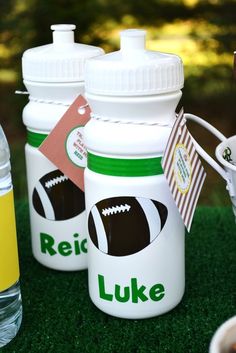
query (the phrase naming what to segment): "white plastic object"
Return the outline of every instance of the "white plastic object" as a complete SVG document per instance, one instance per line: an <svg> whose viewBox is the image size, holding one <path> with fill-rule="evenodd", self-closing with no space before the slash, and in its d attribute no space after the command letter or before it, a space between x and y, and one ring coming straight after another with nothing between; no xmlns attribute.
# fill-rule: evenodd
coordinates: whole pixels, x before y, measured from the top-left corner
<svg viewBox="0 0 236 353"><path fill-rule="evenodd" d="M216 148L216 152L215 152L217 160L222 164L227 174L227 186L231 199L233 210L235 217L235 221L236 219L236 136L233 136L226 139L219 144ZM223 157L226 151L230 151L230 161L225 160Z"/></svg>
<svg viewBox="0 0 236 353"><path fill-rule="evenodd" d="M0 179L2 179L1 181L3 182L3 178L6 178L9 174L11 169L10 162L10 155L9 146L6 137L2 128L0 124Z"/></svg>
<svg viewBox="0 0 236 353"><path fill-rule="evenodd" d="M53 32L53 43L54 45L58 45L60 46L64 44L73 44L74 42L74 32L73 32L76 28L76 26L72 24L61 24L57 25L51 25L51 29Z"/></svg>
<svg viewBox="0 0 236 353"><path fill-rule="evenodd" d="M160 161L175 119L175 110L182 93L176 86L172 86L173 92L158 94L149 90L151 82L158 82L158 70L155 72L157 58L168 66L168 55L152 52L147 52L143 49L145 32L134 30L122 32L121 51L105 55L98 60L90 59L87 65L85 80L87 89L86 96L92 111L92 118L85 127L84 132L85 143L88 151L88 167L85 171L85 191L89 230L88 245L88 269L90 298L97 307L108 314L122 318L137 319L152 317L166 312L174 308L180 301L184 292L185 280L184 225L173 199L163 173L154 172L149 176L147 171L137 177L135 167L129 176L116 174L122 171L125 164L130 166L124 172L129 174L134 164L154 158ZM149 239L147 245L134 251L126 248L142 241L142 237ZM162 205L163 215L159 216L156 207L157 202ZM132 72L136 74L140 71L139 79L131 81ZM138 288L145 294L141 299L136 297ZM112 251L109 242L119 241ZM143 232L139 230L145 225L150 228ZM92 169L90 153L94 159L94 167ZM121 163L115 173L112 168ZM114 255L113 251L120 251L120 255ZM180 62L179 58L174 56L174 61ZM96 167L101 167L100 171L95 171ZM95 242L97 232L98 243ZM150 82L150 73L153 75ZM165 207L168 213L166 218ZM182 87L183 82L177 86ZM129 253L124 255L125 250Z"/></svg>
<svg viewBox="0 0 236 353"><path fill-rule="evenodd" d="M223 156L223 150L221 154L218 152L221 146L227 145L227 141L228 139L219 131L213 126L204 120L197 116L192 114L187 113L183 116L188 120L190 120L194 121L205 128L218 138L221 141L226 143L221 143L216 149L216 156L217 158L225 168L221 168L223 167L217 163L213 158L206 153L202 147L198 144L194 138L193 138L196 150L202 158L216 170L227 183L227 186L230 196L236 196L236 185L232 182L232 178L231 174L228 170L236 170L236 167L231 164L223 159L222 154Z"/></svg>
<svg viewBox="0 0 236 353"><path fill-rule="evenodd" d="M98 57L88 61L86 67L86 92L88 93L111 96L139 96L154 95L164 93L177 91L183 88L184 81L183 66L181 59L176 55L146 50L145 45L146 31L142 30L132 29L122 31L120 35L121 39L120 50L109 54L102 58Z"/></svg>
<svg viewBox="0 0 236 353"><path fill-rule="evenodd" d="M215 333L210 344L209 353L217 353L230 352L230 350L231 346L236 344L236 316L233 316L233 317L229 319L220 326Z"/></svg>
<svg viewBox="0 0 236 353"><path fill-rule="evenodd" d="M84 66L87 59L91 57L103 54L103 50L100 48L88 45L77 43L74 42L74 31L76 27L75 25L67 24L60 24L56 25L52 25L51 28L53 32L53 43L51 44L41 46L26 50L23 55L22 60L23 79L27 81L40 82L56 82L60 83L77 82L84 80Z"/></svg>
<svg viewBox="0 0 236 353"><path fill-rule="evenodd" d="M45 157L37 148L55 126L78 95L84 94L84 63L86 58L103 53L102 49L95 47L74 43L74 25L53 25L53 44L27 50L23 56L23 71L24 83L30 95L29 100L23 111L23 121L27 130L27 142L25 148L29 205L30 213L32 248L33 254L37 261L50 268L65 271L81 270L87 268L87 251L86 246L87 238L86 219L83 193L70 182L67 177L57 172L58 168ZM66 211L74 207L77 211L66 216ZM60 209L63 215L57 215Z"/></svg>

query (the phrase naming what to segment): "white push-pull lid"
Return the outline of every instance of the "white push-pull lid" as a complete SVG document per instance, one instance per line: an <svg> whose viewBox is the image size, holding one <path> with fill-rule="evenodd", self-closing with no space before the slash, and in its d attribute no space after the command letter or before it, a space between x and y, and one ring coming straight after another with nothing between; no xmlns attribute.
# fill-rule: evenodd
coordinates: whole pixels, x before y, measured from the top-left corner
<svg viewBox="0 0 236 353"><path fill-rule="evenodd" d="M145 50L146 42L146 31L142 30L130 29L131 30L126 30L121 32L120 35L120 47L121 51L126 52L131 51L134 53L135 50Z"/></svg>
<svg viewBox="0 0 236 353"><path fill-rule="evenodd" d="M76 26L72 24L59 24L57 25L52 25L51 28L53 32L53 40L52 44L36 47L25 51L22 58L22 67L24 80L38 82L75 82L84 81L84 66L87 59L104 53L102 49L97 47L83 44L75 43L74 38L74 31Z"/></svg>
<svg viewBox="0 0 236 353"><path fill-rule="evenodd" d="M181 58L176 55L146 50L146 30L130 29L120 32L120 49L121 50L88 60L85 69L85 86L88 93L103 95L127 96L146 95L157 94L176 91L182 88L184 83L183 65Z"/></svg>
<svg viewBox="0 0 236 353"><path fill-rule="evenodd" d="M50 27L53 32L53 43L56 44L62 45L63 44L69 44L74 43L74 32L73 32L76 28L76 26L72 24L60 24L56 25L51 25L51 27Z"/></svg>

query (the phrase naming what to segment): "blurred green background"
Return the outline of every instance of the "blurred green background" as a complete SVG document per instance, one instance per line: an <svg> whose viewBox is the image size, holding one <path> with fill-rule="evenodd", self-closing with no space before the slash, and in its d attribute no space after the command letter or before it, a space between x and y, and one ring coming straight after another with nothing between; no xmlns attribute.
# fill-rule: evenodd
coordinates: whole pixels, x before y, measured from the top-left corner
<svg viewBox="0 0 236 353"><path fill-rule="evenodd" d="M230 0L150 0L146 1L140 0L79 0L0 0L0 107L0 121L6 133L11 147L12 163L16 199L23 199L27 198L24 158L25 129L23 125L21 116L23 107L27 102L27 96L18 96L13 93L17 89L24 89L21 73L21 58L23 51L29 48L49 43L53 39L49 25L59 23L73 23L77 25L75 36L78 42L102 46L106 52L119 49L119 30L126 28L142 28L147 30L147 49L158 50L177 54L182 57L185 68L185 86L183 92L183 97L180 105L184 105L185 111L200 115L213 124L227 136L236 134L236 82L233 77L233 52L236 48L236 1ZM206 166L208 175L198 203L210 205L223 205L231 203L225 190L225 183L210 167ZM207 132L195 125L191 125L189 129L209 153L214 154L214 150L217 143L216 139Z"/></svg>

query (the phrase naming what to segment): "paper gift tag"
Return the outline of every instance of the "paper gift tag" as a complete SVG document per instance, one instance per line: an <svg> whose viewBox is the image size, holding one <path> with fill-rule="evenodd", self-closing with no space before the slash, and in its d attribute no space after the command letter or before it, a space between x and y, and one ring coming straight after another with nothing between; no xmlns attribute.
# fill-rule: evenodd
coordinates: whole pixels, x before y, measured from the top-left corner
<svg viewBox="0 0 236 353"><path fill-rule="evenodd" d="M193 139L186 126L186 122L183 109L182 108L176 120L170 135L162 161L162 166L173 197L186 227L189 232L191 225L194 213L197 203L206 175L194 145Z"/></svg>
<svg viewBox="0 0 236 353"><path fill-rule="evenodd" d="M38 149L54 164L73 182L82 190L84 191L84 169L87 164L87 154L83 140L83 132L84 126L89 120L91 111L86 100L81 96L79 95L62 117L55 127L44 141Z"/></svg>

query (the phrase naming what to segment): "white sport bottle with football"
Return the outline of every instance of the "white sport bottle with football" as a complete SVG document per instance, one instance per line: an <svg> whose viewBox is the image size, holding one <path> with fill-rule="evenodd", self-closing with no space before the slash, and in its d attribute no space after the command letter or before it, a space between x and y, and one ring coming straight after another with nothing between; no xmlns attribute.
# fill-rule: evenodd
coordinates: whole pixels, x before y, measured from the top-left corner
<svg viewBox="0 0 236 353"><path fill-rule="evenodd" d="M53 269L69 271L87 268L87 238L84 193L77 187L40 152L38 148L78 95L84 93L84 65L87 58L102 54L103 50L97 47L74 43L74 33L75 25L52 25L54 43L30 49L24 52L22 60L24 83L30 95L29 102L25 107L23 113L23 121L27 129L27 143L25 148L30 216L33 255L40 263Z"/></svg>
<svg viewBox="0 0 236 353"><path fill-rule="evenodd" d="M87 60L85 74L86 97L92 110L92 115L84 130L85 143L88 151L88 163L85 173L85 194L89 236L88 247L89 294L94 304L103 311L114 316L133 319L153 317L169 311L180 302L184 292L185 278L184 226L165 179L161 165L162 156L175 119L175 109L181 97L184 80L182 60L175 55L145 50L146 31L140 30L126 30L121 33L121 49L116 52Z"/></svg>

